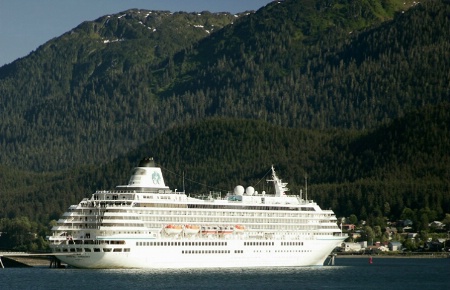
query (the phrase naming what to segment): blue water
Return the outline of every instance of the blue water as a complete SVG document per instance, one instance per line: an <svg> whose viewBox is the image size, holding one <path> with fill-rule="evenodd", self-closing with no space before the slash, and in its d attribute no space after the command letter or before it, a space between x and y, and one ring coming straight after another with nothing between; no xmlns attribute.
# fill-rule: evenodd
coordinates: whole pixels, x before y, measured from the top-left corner
<svg viewBox="0 0 450 290"><path fill-rule="evenodd" d="M66 290L75 289L79 290L86 289L219 289L325 289L383 289L417 289L450 290L450 259L442 258L374 258L370 265L367 258L337 258L334 266L294 268L290 267L283 268L219 269L147 270L94 270L72 269L26 268L10 268L0 269L0 289L53 289Z"/></svg>

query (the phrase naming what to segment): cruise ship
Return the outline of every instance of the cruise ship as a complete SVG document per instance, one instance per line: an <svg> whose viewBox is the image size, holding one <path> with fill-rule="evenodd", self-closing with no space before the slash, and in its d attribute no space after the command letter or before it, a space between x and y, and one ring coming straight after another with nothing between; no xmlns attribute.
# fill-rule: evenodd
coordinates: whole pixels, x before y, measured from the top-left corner
<svg viewBox="0 0 450 290"><path fill-rule="evenodd" d="M115 189L106 191L97 191L89 198L85 198L76 205L71 205L52 229L52 236L48 237L52 251L61 262L77 268L191 268L236 267L322 266L330 254L346 237L338 226L336 217L332 210L323 210L312 200L303 199L298 195L288 195L287 183L281 182L272 165L270 182L274 185L273 193L269 194L264 191L258 193L251 185L246 188L239 185L223 196L208 193L205 198L194 198L181 191L173 191L165 184L161 168L155 165L153 158L144 158L133 171L127 185L119 185Z"/></svg>

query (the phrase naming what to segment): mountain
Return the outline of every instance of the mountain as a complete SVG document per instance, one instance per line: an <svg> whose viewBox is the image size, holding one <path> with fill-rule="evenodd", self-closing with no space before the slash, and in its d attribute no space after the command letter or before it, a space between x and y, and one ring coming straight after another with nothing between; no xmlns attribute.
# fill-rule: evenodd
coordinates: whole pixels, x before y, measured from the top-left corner
<svg viewBox="0 0 450 290"><path fill-rule="evenodd" d="M415 109L448 101L449 79L448 1L427 1L413 6L412 1L290 0L272 3L255 12L237 15L204 13L194 14L132 10L83 23L71 31L43 45L30 55L0 68L1 121L0 126L0 164L14 168L47 172L66 169L70 165L105 163L173 127L209 117L227 117L265 120L273 124L294 128L327 129L356 129L373 128Z"/></svg>
<svg viewBox="0 0 450 290"><path fill-rule="evenodd" d="M189 194L206 194L211 191L226 193L237 185L261 187L265 186L266 175L272 163L284 181L289 182L290 194L298 194L304 187L304 177L308 177L308 198L316 201L324 208L332 208L340 216L356 215L360 218L371 221L385 216L393 220L399 219L404 209L408 207L417 213L416 226L425 210L429 220L442 219L445 214L450 212L450 172L449 168L450 136L450 104L435 106L427 106L424 110L408 113L403 117L377 128L360 132L354 131L329 130L320 132L308 129L290 128L255 120L215 118L173 128L109 163L86 167L74 167L69 170L55 174L29 174L18 171L0 170L2 181L2 192L0 218L12 218L23 216L45 223L58 217L70 204L76 203L96 190L110 189L119 184L127 184L130 171L142 157L153 156L163 171L167 185L172 189L185 190Z"/></svg>
<svg viewBox="0 0 450 290"><path fill-rule="evenodd" d="M65 168L70 160L74 165L110 159L120 152L125 152L154 134L153 118L152 113L158 102L153 92L155 79L151 68L177 52L238 19L244 14L233 15L226 13L172 13L164 11L129 10L115 15L104 16L94 21L85 22L60 37L50 40L28 56L0 68L0 94L2 98L0 110L3 120L0 124L0 140L2 151L1 164L27 169L50 171ZM110 147L105 152L103 146Z"/></svg>
<svg viewBox="0 0 450 290"><path fill-rule="evenodd" d="M281 4L274 3L236 23L201 41L198 47L191 53L182 53L178 58L179 82L168 92L175 95L175 107L182 108L177 115L188 114L199 117L215 115L262 119L285 126L320 129L331 128L371 128L427 104L437 104L448 101L449 78L447 73L450 66L448 54L450 50L447 31L450 27L447 18L449 7L448 2L430 1L415 6L404 13L397 14L392 21L383 21L378 17L381 3L374 1L286 1ZM202 100L202 107L194 106L196 100ZM201 63L192 69L191 63Z"/></svg>

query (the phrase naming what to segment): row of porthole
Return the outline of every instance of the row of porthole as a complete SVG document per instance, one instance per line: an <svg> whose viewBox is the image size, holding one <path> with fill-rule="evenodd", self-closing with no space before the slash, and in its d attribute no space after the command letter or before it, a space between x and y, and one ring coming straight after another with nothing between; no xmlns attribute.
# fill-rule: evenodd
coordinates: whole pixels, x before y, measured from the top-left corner
<svg viewBox="0 0 450 290"><path fill-rule="evenodd" d="M184 250L183 249L182 254L229 254L231 253L230 250Z"/></svg>
<svg viewBox="0 0 450 290"><path fill-rule="evenodd" d="M170 242L136 242L136 246L227 246L227 242L189 242L174 241Z"/></svg>
<svg viewBox="0 0 450 290"><path fill-rule="evenodd" d="M244 242L244 246L274 246L274 242Z"/></svg>
<svg viewBox="0 0 450 290"><path fill-rule="evenodd" d="M303 242L281 242L281 245L284 246L303 246Z"/></svg>
<svg viewBox="0 0 450 290"><path fill-rule="evenodd" d="M285 253L300 252L313 252L310 250L275 250L276 253Z"/></svg>
<svg viewBox="0 0 450 290"><path fill-rule="evenodd" d="M56 248L55 251L58 252L130 252L130 248L68 248Z"/></svg>

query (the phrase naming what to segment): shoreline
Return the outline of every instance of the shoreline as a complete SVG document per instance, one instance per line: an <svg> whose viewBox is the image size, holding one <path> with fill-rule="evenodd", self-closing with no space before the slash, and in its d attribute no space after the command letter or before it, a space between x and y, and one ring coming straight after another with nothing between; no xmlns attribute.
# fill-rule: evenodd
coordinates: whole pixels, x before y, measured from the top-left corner
<svg viewBox="0 0 450 290"><path fill-rule="evenodd" d="M400 254L336 254L335 258L366 258L366 259L370 257L377 258L426 258L430 259L437 258L450 258L450 253L412 253L402 254L398 253Z"/></svg>

